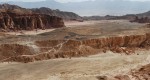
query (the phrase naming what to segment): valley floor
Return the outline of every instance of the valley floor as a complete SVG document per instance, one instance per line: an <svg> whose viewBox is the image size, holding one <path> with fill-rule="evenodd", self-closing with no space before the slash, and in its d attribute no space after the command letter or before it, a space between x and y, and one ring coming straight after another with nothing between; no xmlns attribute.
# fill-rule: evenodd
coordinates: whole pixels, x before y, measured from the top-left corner
<svg viewBox="0 0 150 80"><path fill-rule="evenodd" d="M106 52L108 53L94 55L86 57L74 58L68 59L70 58L62 59L56 59L43 61L28 63L27 64L21 63L16 63L12 62L8 63L7 62L3 63L0 63L0 80L98 80L97 77L100 76L104 75L107 76L113 76L121 74L121 75L126 74L132 69L138 68L149 63L150 63L150 51L144 51L140 50L142 51L136 51L136 54L130 55L125 55L116 53L112 53L111 51Z"/></svg>

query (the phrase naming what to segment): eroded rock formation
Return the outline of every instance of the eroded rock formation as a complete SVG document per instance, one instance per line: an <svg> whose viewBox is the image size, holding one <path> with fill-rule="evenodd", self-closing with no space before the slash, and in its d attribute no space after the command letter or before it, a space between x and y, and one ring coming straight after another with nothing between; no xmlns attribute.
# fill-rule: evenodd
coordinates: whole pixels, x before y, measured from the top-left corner
<svg viewBox="0 0 150 80"><path fill-rule="evenodd" d="M27 53L28 54L21 56L23 55L15 56L4 56L7 57L12 57L10 58L5 61L10 61L25 62L29 62L41 60L57 58L66 58L77 57L91 55L96 54L100 52L105 52L109 50L114 52L117 53L124 53L128 55L133 54L135 50L135 49L140 48L149 48L150 46L150 34L146 34L144 35L138 35L122 36L114 37L102 38L96 39L78 40L48 40L36 41L35 43L39 50L39 52L38 54L34 54L29 56L25 56L29 54ZM23 53L18 53L21 54Z"/></svg>
<svg viewBox="0 0 150 80"><path fill-rule="evenodd" d="M16 44L4 44L0 45L0 57L1 61L3 59L5 59L3 60L8 59L14 56L18 56L27 55L31 55L35 54L35 53L32 48L31 48L27 46Z"/></svg>
<svg viewBox="0 0 150 80"><path fill-rule="evenodd" d="M64 24L62 19L58 17L54 16L47 15L41 14L21 14L9 12L1 12L0 15L0 29L3 30L9 31L10 30L29 30L38 29L42 29L57 28L64 27Z"/></svg>

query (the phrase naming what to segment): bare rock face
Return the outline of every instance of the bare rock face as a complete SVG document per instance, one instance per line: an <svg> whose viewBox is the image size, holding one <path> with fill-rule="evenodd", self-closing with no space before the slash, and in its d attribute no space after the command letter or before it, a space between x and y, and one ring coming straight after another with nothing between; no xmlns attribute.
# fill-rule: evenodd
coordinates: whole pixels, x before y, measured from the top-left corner
<svg viewBox="0 0 150 80"><path fill-rule="evenodd" d="M8 58L15 56L27 55L31 55L35 54L33 51L33 49L27 46L25 46L17 44L4 44L0 45L0 60L2 61L6 59L10 59Z"/></svg>
<svg viewBox="0 0 150 80"><path fill-rule="evenodd" d="M138 35L122 36L114 37L102 38L96 39L78 40L48 40L36 41L35 44L38 48L39 49L39 53L35 54L31 54L30 56L21 55L17 56L4 56L7 57L11 57L5 61L29 62L43 60L58 58L65 58L78 57L91 55L96 54L100 52L105 52L109 50L116 53L123 53L128 55L133 54L134 54L135 49L140 48L149 48L150 46L150 34L146 34L144 35ZM22 54L20 53L18 52L18 54ZM28 49L27 49L27 50L31 51ZM27 53L26 55L28 55Z"/></svg>
<svg viewBox="0 0 150 80"><path fill-rule="evenodd" d="M62 19L58 17L54 16L47 15L41 14L20 14L9 12L2 12L0 15L0 29L3 30L9 31L10 30L27 30L40 29L44 29L57 28L64 27L64 24Z"/></svg>

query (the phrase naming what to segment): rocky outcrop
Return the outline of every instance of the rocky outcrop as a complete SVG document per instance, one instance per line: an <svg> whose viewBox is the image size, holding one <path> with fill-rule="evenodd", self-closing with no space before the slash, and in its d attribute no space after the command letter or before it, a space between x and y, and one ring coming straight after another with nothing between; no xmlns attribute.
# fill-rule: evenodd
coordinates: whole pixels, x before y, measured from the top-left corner
<svg viewBox="0 0 150 80"><path fill-rule="evenodd" d="M21 14L9 12L4 12L0 13L0 27L2 31L2 29L7 30L29 30L38 29L42 29L57 28L64 27L64 24L62 19L58 17L54 16L39 14Z"/></svg>
<svg viewBox="0 0 150 80"><path fill-rule="evenodd" d="M33 51L32 47L24 46L25 45L13 44L3 44L1 45L0 46L0 60L3 61L3 60L8 59L15 56L15 57L25 55L31 55L35 54L34 49Z"/></svg>
<svg viewBox="0 0 150 80"><path fill-rule="evenodd" d="M128 55L133 54L134 54L135 49L141 48L148 49L150 46L150 34L146 34L144 35L138 35L122 36L114 37L102 38L96 39L78 40L48 40L36 41L35 43L39 50L39 52L38 54L34 54L29 56L24 55L14 56L8 56L12 58L10 58L5 61L9 61L26 62L30 62L34 61L50 59L57 58L65 58L78 57L91 55L96 54L100 52L104 52L104 53L108 51L109 50L116 53L123 53Z"/></svg>

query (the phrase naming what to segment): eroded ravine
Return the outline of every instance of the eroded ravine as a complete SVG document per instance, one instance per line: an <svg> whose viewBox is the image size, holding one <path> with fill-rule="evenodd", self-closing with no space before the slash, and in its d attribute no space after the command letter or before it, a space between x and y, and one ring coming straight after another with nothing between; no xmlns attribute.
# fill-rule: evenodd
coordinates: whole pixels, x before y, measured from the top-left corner
<svg viewBox="0 0 150 80"><path fill-rule="evenodd" d="M1 51L2 53L6 50L2 49L6 47L8 48L7 50L15 51L15 54L15 55L5 55L2 56L1 60L9 61L26 62L31 62L35 61L51 59L58 58L65 58L78 57L91 55L96 54L100 52L105 52L111 50L109 51L120 53L124 53L128 55L130 54L134 54L136 49L141 49L139 48L148 49L150 45L150 34L148 33L144 34L146 35L136 35L122 36L110 37L93 39L81 40L45 40L39 41L23 44L4 44L5 46L2 45L0 47L2 51ZM22 52L18 51L20 48L25 50L21 50L21 51L25 51L27 52ZM5 52L5 54L7 53L9 54L13 54L10 52ZM20 54L18 55L16 55L16 54ZM32 47L32 51L31 49ZM23 47L20 47L21 46ZM7 58L9 59L6 59Z"/></svg>

